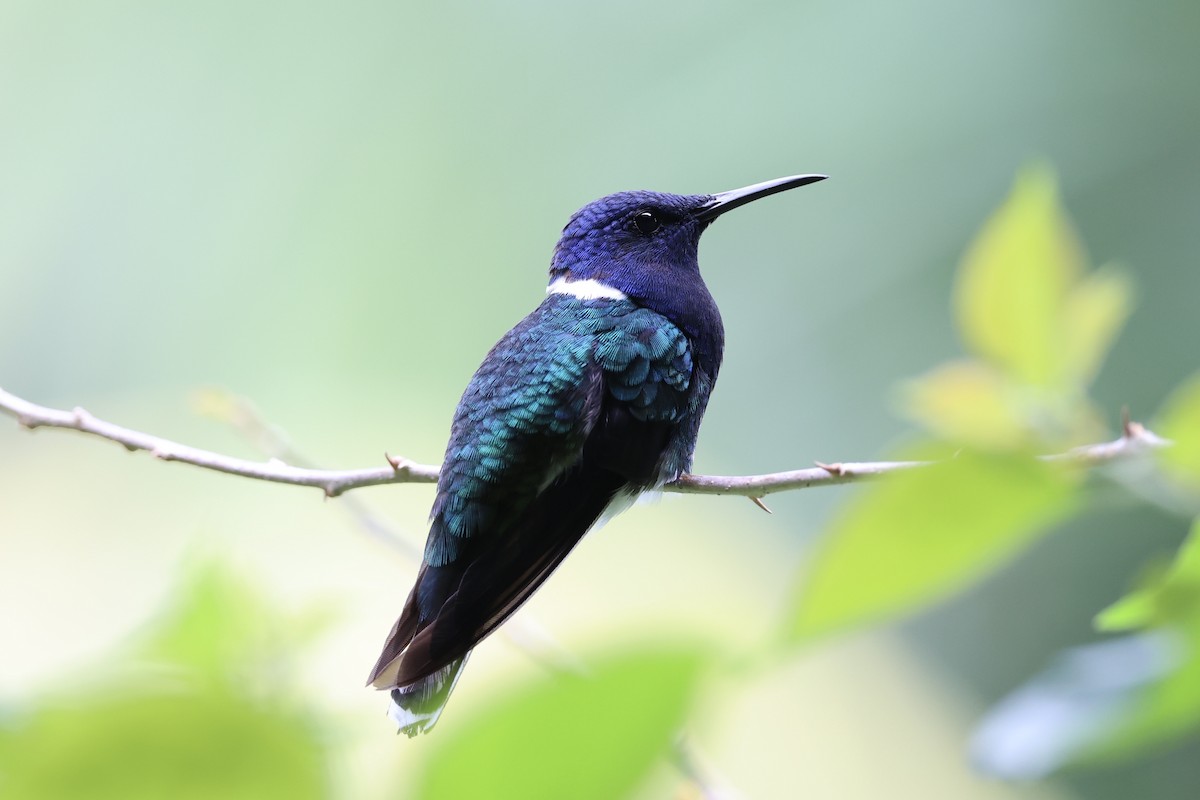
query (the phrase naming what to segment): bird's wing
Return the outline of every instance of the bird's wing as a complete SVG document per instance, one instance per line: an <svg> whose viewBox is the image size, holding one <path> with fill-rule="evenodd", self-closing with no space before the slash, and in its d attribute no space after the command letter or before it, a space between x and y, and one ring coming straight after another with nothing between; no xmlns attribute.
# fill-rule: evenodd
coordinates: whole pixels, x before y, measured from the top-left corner
<svg viewBox="0 0 1200 800"><path fill-rule="evenodd" d="M371 676L378 689L412 684L461 657L499 625L535 591L618 495L659 483L671 433L691 409L692 360L687 338L663 317L626 301L578 299L554 295L498 342L468 386L457 411L435 502L425 559L407 603Z"/></svg>

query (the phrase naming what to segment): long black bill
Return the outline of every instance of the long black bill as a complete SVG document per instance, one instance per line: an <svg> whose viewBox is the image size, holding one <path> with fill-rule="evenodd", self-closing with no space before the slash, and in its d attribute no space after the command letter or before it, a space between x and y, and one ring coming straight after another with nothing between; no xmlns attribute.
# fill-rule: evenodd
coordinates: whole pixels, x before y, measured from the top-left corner
<svg viewBox="0 0 1200 800"><path fill-rule="evenodd" d="M829 176L818 174L808 174L780 178L712 195L711 201L697 213L696 217L702 221L710 221L724 213L753 201L773 194L824 180Z"/></svg>

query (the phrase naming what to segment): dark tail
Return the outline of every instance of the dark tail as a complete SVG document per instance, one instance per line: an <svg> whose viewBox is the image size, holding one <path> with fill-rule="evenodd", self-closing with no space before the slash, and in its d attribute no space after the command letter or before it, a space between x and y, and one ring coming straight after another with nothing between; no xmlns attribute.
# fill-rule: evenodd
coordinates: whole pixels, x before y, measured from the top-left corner
<svg viewBox="0 0 1200 800"><path fill-rule="evenodd" d="M454 688L469 656L469 652L432 674L404 687L392 689L391 694L392 701L387 714L397 725L399 730L410 737L430 731L436 723Z"/></svg>
<svg viewBox="0 0 1200 800"><path fill-rule="evenodd" d="M429 541L453 544L453 558L441 563L424 562L403 610L370 677L371 686L391 690L393 704L388 713L408 736L427 731L435 724L472 648L514 613L548 577L606 510L617 511L642 488L651 484L671 428L668 424L639 422L617 408L605 417L605 424L592 433L578 461L507 518L485 530L471 530L468 536L455 536L445 527L442 513L435 513ZM503 495L494 502L505 503Z"/></svg>

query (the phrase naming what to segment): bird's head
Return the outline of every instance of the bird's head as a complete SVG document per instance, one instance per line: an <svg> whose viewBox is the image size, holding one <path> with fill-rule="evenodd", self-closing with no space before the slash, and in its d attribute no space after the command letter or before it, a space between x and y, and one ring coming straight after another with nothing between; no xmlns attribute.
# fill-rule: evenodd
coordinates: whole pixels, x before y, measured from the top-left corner
<svg viewBox="0 0 1200 800"><path fill-rule="evenodd" d="M553 256L550 272L551 281L594 281L632 296L639 296L640 288L658 281L675 283L686 273L698 274L698 244L702 232L719 215L759 198L824 179L824 175L801 175L783 178L713 195L678 195L646 191L622 192L606 196L586 205L574 214L564 229Z"/></svg>

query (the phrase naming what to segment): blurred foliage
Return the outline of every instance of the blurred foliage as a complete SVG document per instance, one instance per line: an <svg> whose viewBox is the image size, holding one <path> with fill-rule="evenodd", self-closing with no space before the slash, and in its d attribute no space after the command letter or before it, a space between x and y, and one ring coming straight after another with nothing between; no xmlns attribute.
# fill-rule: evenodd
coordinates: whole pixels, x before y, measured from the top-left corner
<svg viewBox="0 0 1200 800"><path fill-rule="evenodd" d="M985 225L960 265L953 303L962 338L974 359L946 364L908 386L906 411L934 434L963 445L1003 450L1056 447L1090 441L1102 430L1085 393L1128 314L1132 295L1129 278L1112 267L1088 273L1081 243L1061 207L1055 177L1044 165L1022 171L1009 198Z"/></svg>
<svg viewBox="0 0 1200 800"><path fill-rule="evenodd" d="M1153 626L1187 624L1193 620L1200 620L1200 519L1193 524L1190 535L1181 547L1173 563L1166 569L1145 580L1143 587L1135 590L1099 614L1096 621L1097 628L1104 631L1127 631Z"/></svg>
<svg viewBox="0 0 1200 800"><path fill-rule="evenodd" d="M187 669L189 682L203 682L269 698L288 686L291 678L291 663L301 648L317 637L334 622L333 612L326 607L315 607L303 613L286 617L268 607L248 583L216 564L201 564L186 576L174 609L133 651L133 657L150 663L182 665Z"/></svg>
<svg viewBox="0 0 1200 800"><path fill-rule="evenodd" d="M701 650L665 650L661 646L631 647L619 655L590 664L585 675L559 674L503 698L476 719L445 733L422 781L419 797L452 800L475 797L608 799L627 796L667 752L686 720L704 658Z"/></svg>
<svg viewBox="0 0 1200 800"><path fill-rule="evenodd" d="M1080 244L1059 203L1055 178L1045 166L1024 170L1009 197L971 245L959 271L955 305L962 337L974 358L952 361L909 383L904 394L906 410L936 438L898 453L898 460L947 461L938 467L902 473L863 490L831 525L826 544L809 565L791 610L790 635L796 639L867 620L896 615L941 597L1002 564L1078 506L1078 476L1069 468L1039 463L1031 456L1088 441L1098 427L1085 392L1125 315L1129 302L1128 280L1114 271L1086 273Z"/></svg>
<svg viewBox="0 0 1200 800"><path fill-rule="evenodd" d="M1083 246L1061 208L1056 179L1046 166L1026 169L1020 176L1009 199L984 227L960 266L954 307L964 341L973 352L1018 383L1060 393L1083 388L1092 381L1130 307L1128 280L1112 269L1087 275Z"/></svg>
<svg viewBox="0 0 1200 800"><path fill-rule="evenodd" d="M956 363L921 380L907 394L911 414L963 446L1034 447L1046 453L1066 443L1078 445L1093 427L1093 411L1085 393L1129 311L1129 280L1113 268L1085 273L1079 244L1060 208L1053 176L1041 168L1021 174L1012 196L983 230L961 267L956 304L962 336L982 362ZM1164 657L1161 649L1137 648L1145 660L1129 662L1130 649L1096 645L1069 658L1073 668L1050 670L998 706L980 728L975 747L980 765L1007 777L1041 776L1075 760L1139 753L1200 728L1200 558L1195 529L1170 568L1097 616L1097 626L1101 631L1150 630L1182 653L1178 658ZM1162 431L1172 440L1158 458L1171 473L1194 480L1200 434L1200 392L1194 379L1175 393L1162 417ZM1039 528L1019 517L1031 501L1010 493L1010 480L993 474L983 490L985 499L970 498L980 522L961 517L955 527L973 536L1008 517L1019 518L1011 529L1027 536ZM955 486L931 484L905 492L904 502L916 506L959 505ZM885 516L874 525L902 542L922 542L920 517L897 515L895 525ZM862 590L847 586L851 578L842 570L834 573L841 589L857 595L876 588L878 580L864 575ZM1067 486L1049 476L1062 471L1062 465L1046 465L1040 484ZM816 575L831 582L824 574L831 559L817 560ZM920 573L895 558L908 577ZM945 409L954 409L946 426L939 416ZM874 487L868 497L896 490ZM920 550L925 559L944 547ZM971 419L961 419L974 408L983 410ZM1007 511L998 518L991 503ZM1066 698L1089 698L1082 704Z"/></svg>
<svg viewBox="0 0 1200 800"><path fill-rule="evenodd" d="M1157 429L1161 434L1174 442L1174 446L1163 451L1161 458L1170 475L1183 482L1194 491L1200 491L1200 375L1195 375L1168 398L1166 407L1160 414Z"/></svg>
<svg viewBox="0 0 1200 800"><path fill-rule="evenodd" d="M1143 585L1097 615L1096 626L1101 631L1133 633L1065 652L1044 672L1037 675L991 710L978 728L972 746L978 766L998 776L1015 779L1041 778L1072 763L1095 764L1130 758L1164 746L1200 728L1200 523L1197 519L1172 565L1143 579Z"/></svg>
<svg viewBox="0 0 1200 800"><path fill-rule="evenodd" d="M268 607L246 583L212 562L198 566L182 581L173 605L115 665L135 665L103 680L107 664L89 665L83 686L6 709L7 725L0 727L0 796L8 798L270 798L330 797L328 720L316 709L298 701L287 668L330 620L324 612L288 619ZM563 671L509 694L472 720L446 727L421 779L420 796L434 798L503 797L624 797L670 749L692 703L706 658L702 649L658 645L629 647L618 656L596 661L581 675ZM573 745L563 756L546 761L537 755L555 750L566 739Z"/></svg>
<svg viewBox="0 0 1200 800"><path fill-rule="evenodd" d="M789 635L793 640L904 612L978 579L1084 504L1079 464L1035 461L1033 455L1085 443L1097 428L1087 391L1130 308L1129 278L1112 268L1087 273L1081 246L1058 200L1055 177L1044 166L1022 172L1008 200L984 227L960 267L955 306L962 336L974 359L950 362L906 387L907 411L939 439L901 454L902 460L943 460L941 464L894 475L860 492L827 531L828 541L808 567L790 612ZM1200 728L1200 555L1195 529L1171 568L1097 617L1099 630L1154 629L1185 653L1170 669L1158 651L1141 648L1142 662L1129 662L1126 648L1096 646L1075 655L997 707L975 737L976 759L981 766L1006 777L1041 776L1078 759L1140 751ZM1200 385L1193 380L1175 394L1161 420L1174 443L1163 450L1161 460L1178 474L1195 478L1200 427Z"/></svg>
<svg viewBox="0 0 1200 800"><path fill-rule="evenodd" d="M242 697L213 687L148 692L143 689L100 689L63 707L49 702L0 737L0 795L32 800L66 800L70 798L213 798L328 797L324 746L316 729L297 716L255 706Z"/></svg>
<svg viewBox="0 0 1200 800"><path fill-rule="evenodd" d="M319 798L329 796L328 745L314 713L296 700L286 665L300 654L297 645L313 633L312 625L285 618L268 608L245 583L212 563L197 568L182 583L172 609L156 622L130 658L117 661L137 666L105 677L105 663L78 667L66 688L6 710L6 724L0 728L0 796L50 800L61 798L264 798L268 797Z"/></svg>
<svg viewBox="0 0 1200 800"><path fill-rule="evenodd" d="M1010 780L1042 779L1069 764L1084 761L1108 748L1107 756L1113 756L1114 731L1127 725L1135 708L1148 709L1144 692L1179 669L1179 660L1172 642L1162 637L1141 634L1113 638L1057 653L1049 665L988 711L972 737L971 755L976 768L988 774Z"/></svg>
<svg viewBox="0 0 1200 800"><path fill-rule="evenodd" d="M1097 618L1097 627L1104 631L1125 630L1152 630L1168 637L1178 650L1181 663L1147 689L1127 719L1120 720L1111 736L1103 744L1102 754L1129 755L1200 729L1200 517L1192 523L1190 534L1168 569L1102 612Z"/></svg>
<svg viewBox="0 0 1200 800"><path fill-rule="evenodd" d="M829 540L811 564L793 603L790 626L790 638L801 640L863 622L898 615L955 591L992 569L1068 513L1075 504L1075 477L1068 472L1012 455L965 452L956 457L943 446L930 446L902 453L904 460L950 460L939 465L891 474L848 504L826 533Z"/></svg>

